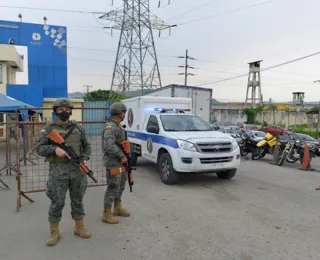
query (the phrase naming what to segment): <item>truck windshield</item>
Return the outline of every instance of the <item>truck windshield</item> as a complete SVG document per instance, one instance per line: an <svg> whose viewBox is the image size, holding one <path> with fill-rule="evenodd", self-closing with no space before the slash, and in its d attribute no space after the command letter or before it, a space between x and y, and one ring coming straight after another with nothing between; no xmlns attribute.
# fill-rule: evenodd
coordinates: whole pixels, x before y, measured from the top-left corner
<svg viewBox="0 0 320 260"><path fill-rule="evenodd" d="M161 120L163 127L165 131L213 131L213 128L202 119L201 117L193 115L161 115Z"/></svg>

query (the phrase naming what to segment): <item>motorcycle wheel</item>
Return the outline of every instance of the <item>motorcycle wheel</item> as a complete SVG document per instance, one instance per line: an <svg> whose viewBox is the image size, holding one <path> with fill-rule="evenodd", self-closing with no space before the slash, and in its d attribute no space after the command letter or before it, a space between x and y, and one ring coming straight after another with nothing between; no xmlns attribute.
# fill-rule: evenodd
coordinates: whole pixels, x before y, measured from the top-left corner
<svg viewBox="0 0 320 260"><path fill-rule="evenodd" d="M300 159L294 158L294 159L287 157L286 160L286 162L290 163L294 163L298 161Z"/></svg>
<svg viewBox="0 0 320 260"><path fill-rule="evenodd" d="M247 156L249 153L247 149L245 148L247 147L241 147L240 152L241 156Z"/></svg>
<svg viewBox="0 0 320 260"><path fill-rule="evenodd" d="M281 155L280 160L278 164L280 166L282 166L284 162L287 157L288 153L286 150L284 150Z"/></svg>
<svg viewBox="0 0 320 260"><path fill-rule="evenodd" d="M254 149L252 153L252 160L259 160L257 159L261 158L261 156L263 157L264 152L264 148L262 147L258 147Z"/></svg>

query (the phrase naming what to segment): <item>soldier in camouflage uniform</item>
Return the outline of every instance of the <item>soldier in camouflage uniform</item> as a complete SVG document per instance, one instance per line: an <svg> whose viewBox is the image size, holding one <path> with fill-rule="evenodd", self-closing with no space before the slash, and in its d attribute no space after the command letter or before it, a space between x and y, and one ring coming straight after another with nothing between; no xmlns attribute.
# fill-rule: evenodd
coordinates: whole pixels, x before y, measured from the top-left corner
<svg viewBox="0 0 320 260"><path fill-rule="evenodd" d="M111 117L106 123L102 132L102 150L104 155L103 159L106 167L107 177L107 188L104 199L104 211L102 221L111 224L116 224L120 221L115 216L129 217L130 213L121 206L121 197L127 181L127 173L124 167L128 162L123 150L121 144L125 139L125 131L120 123L124 118L127 110L124 104L120 102L113 104L110 108ZM114 202L114 211L112 215L111 211L111 207Z"/></svg>
<svg viewBox="0 0 320 260"><path fill-rule="evenodd" d="M73 107L72 102L68 99L57 99L53 106L53 110L57 116L57 121L49 122L46 125L41 131L40 136L37 142L36 151L39 156L44 156L49 163L49 179L47 183L47 188L46 195L50 198L51 202L49 210L49 218L51 235L47 243L48 247L56 244L60 238L59 225L62 215L62 211L64 207L67 190L69 190L71 205L71 215L75 222L75 227L74 234L86 239L91 236L84 226L83 219L85 215L83 203L83 198L87 188L87 176L74 164L69 160L70 156L62 149L57 146L50 140L46 138L47 134L55 128L63 138L70 133L66 138L66 143L73 148L78 155L86 162L90 158L91 152L91 147L86 136L85 131L82 127L74 121L69 120ZM71 127L73 130L70 132Z"/></svg>

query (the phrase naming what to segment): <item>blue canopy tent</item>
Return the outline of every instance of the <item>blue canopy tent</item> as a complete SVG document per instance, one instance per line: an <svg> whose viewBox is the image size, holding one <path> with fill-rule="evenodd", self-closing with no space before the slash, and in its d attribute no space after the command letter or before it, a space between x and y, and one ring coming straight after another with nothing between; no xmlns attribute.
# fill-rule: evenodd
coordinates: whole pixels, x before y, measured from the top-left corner
<svg viewBox="0 0 320 260"><path fill-rule="evenodd" d="M42 111L30 109L26 110L19 110L21 108L30 108L34 107L30 105L15 99L9 96L3 95L5 94L0 93L0 113L9 113L14 114L17 109L18 109L19 116L19 121L29 121L27 116L31 116L35 113L42 113Z"/></svg>
<svg viewBox="0 0 320 260"><path fill-rule="evenodd" d="M42 113L42 110L37 110L33 109L32 110L33 106L30 105L20 101L13 98L0 93L0 113L8 114L12 114L11 119L12 120L17 120L15 117L15 111L18 110L18 122L25 121L30 121L30 116L32 116L36 113ZM24 136L24 125L20 123L19 127L21 131L22 136ZM25 149L25 138L22 138L23 142L23 146ZM20 108L31 108L31 109L21 110L18 109L22 109Z"/></svg>
<svg viewBox="0 0 320 260"><path fill-rule="evenodd" d="M20 101L13 98L0 93L0 112L5 112L9 113L10 112L12 113L16 111L16 109L23 108L32 108L32 106L23 102ZM20 113L24 114L28 114L28 110L21 110Z"/></svg>

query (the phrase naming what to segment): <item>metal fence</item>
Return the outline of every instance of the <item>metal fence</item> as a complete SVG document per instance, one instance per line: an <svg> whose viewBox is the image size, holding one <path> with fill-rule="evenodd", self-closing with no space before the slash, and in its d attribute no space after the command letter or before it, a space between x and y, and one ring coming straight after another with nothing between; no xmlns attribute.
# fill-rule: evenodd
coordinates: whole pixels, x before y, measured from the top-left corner
<svg viewBox="0 0 320 260"><path fill-rule="evenodd" d="M83 120L86 121L103 121L110 117L109 109L108 109L112 104L111 102L107 102L99 101L92 102L86 101L85 103L84 101ZM86 132L90 135L97 135L101 133L101 130L99 130L99 126L97 125L92 125L88 124L86 125L85 126ZM94 109L98 107L104 108L102 109ZM102 129L103 125L104 124L100 124L101 129Z"/></svg>
<svg viewBox="0 0 320 260"><path fill-rule="evenodd" d="M0 113L1 120L0 125L0 141L1 139L0 148L0 176L4 174L5 173L10 176L12 175L12 171L17 172L16 167L16 161L14 156L15 152L15 142L16 138L15 131L16 125L15 114L7 113ZM2 183L4 186L3 182Z"/></svg>
<svg viewBox="0 0 320 260"><path fill-rule="evenodd" d="M16 160L17 182L18 191L17 206L18 211L21 207L21 198L23 197L31 202L35 202L29 195L33 193L46 191L46 184L48 180L49 167L49 163L45 162L45 158L37 155L35 151L37 138L40 136L40 132L48 121L52 121L52 118L44 118L42 115L42 111L50 108L28 108L20 110L20 114L25 109L29 115L28 120L20 121L16 120L15 124L16 138L16 158L20 158ZM102 118L98 115L106 114L108 107L85 107L83 108L74 108L74 110L82 110L83 121L76 121L86 129L86 134L91 146L92 151L91 155L91 159L87 162L87 166L93 171L98 183L95 183L88 177L88 187L106 186L105 168L103 162L101 135L102 130L106 117ZM18 112L16 112L16 118L20 118ZM91 118L87 115L95 115L96 117ZM40 111L40 113L33 113L34 110Z"/></svg>

